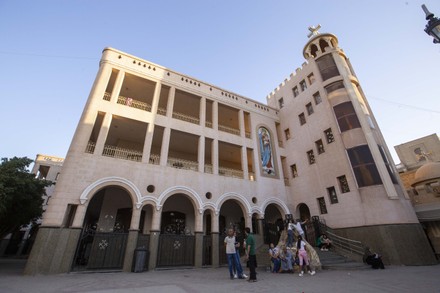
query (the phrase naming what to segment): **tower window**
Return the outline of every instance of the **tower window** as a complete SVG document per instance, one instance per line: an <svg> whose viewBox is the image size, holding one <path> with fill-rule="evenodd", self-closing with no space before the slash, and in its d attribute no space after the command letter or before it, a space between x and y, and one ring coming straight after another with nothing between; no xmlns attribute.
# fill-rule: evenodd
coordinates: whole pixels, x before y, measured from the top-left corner
<svg viewBox="0 0 440 293"><path fill-rule="evenodd" d="M307 112L309 116L314 113L314 112L313 108L312 103L308 103L306 106Z"/></svg>
<svg viewBox="0 0 440 293"><path fill-rule="evenodd" d="M299 91L297 86L296 86L292 89L294 97L297 97L299 95Z"/></svg>
<svg viewBox="0 0 440 293"><path fill-rule="evenodd" d="M307 87L305 80L302 80L300 83L301 90L304 91L308 88Z"/></svg>
<svg viewBox="0 0 440 293"><path fill-rule="evenodd" d="M322 140L320 139L315 142L315 143L317 150L318 154L321 154L325 152L324 146Z"/></svg>
<svg viewBox="0 0 440 293"><path fill-rule="evenodd" d="M298 177L297 167L296 164L294 164L290 166L291 171L292 173L292 177L294 178Z"/></svg>
<svg viewBox="0 0 440 293"><path fill-rule="evenodd" d="M284 106L284 102L283 98L280 98L278 101L280 109L281 108L285 107Z"/></svg>
<svg viewBox="0 0 440 293"><path fill-rule="evenodd" d="M351 102L344 102L334 107L334 111L341 131L342 132L352 129L361 127L360 123L356 114L353 106Z"/></svg>
<svg viewBox="0 0 440 293"><path fill-rule="evenodd" d="M330 201L330 203L333 204L338 203L338 199L335 188L333 186L328 188L327 189L328 194Z"/></svg>
<svg viewBox="0 0 440 293"><path fill-rule="evenodd" d="M315 158L313 150L311 150L307 152L307 156L308 158L309 164L314 164L315 162Z"/></svg>
<svg viewBox="0 0 440 293"><path fill-rule="evenodd" d="M321 96L320 98L320 94L321 93L317 92L313 95L314 100L316 105L320 104L322 101Z"/></svg>
<svg viewBox="0 0 440 293"><path fill-rule="evenodd" d="M310 85L311 85L315 82L315 78L313 73L312 72L309 76L308 74L308 80Z"/></svg>
<svg viewBox="0 0 440 293"><path fill-rule="evenodd" d="M321 214L325 214L329 213L327 211L325 200L324 197L319 197L321 198L317 198L319 207L320 208L320 212Z"/></svg>
<svg viewBox="0 0 440 293"><path fill-rule="evenodd" d="M362 187L375 185L382 184L382 181L370 150L367 145L362 145L347 150L350 161L359 187Z"/></svg>
<svg viewBox="0 0 440 293"><path fill-rule="evenodd" d="M332 129L330 128L326 130L325 129L324 133L326 137L327 143L331 143L335 141L334 136L332 132Z"/></svg>
<svg viewBox="0 0 440 293"><path fill-rule="evenodd" d="M287 140L291 138L291 137L289 128L288 128L284 130L285 134L286 141Z"/></svg>
<svg viewBox="0 0 440 293"><path fill-rule="evenodd" d="M323 56L316 60L323 81L327 80L331 78L339 75L339 72L335 62L332 55L328 54Z"/></svg>
<svg viewBox="0 0 440 293"><path fill-rule="evenodd" d="M302 113L297 117L299 117L300 125L304 125L306 122L305 114L303 113Z"/></svg>
<svg viewBox="0 0 440 293"><path fill-rule="evenodd" d="M345 193L350 192L350 189L345 175L337 177L339 184L340 189L342 193Z"/></svg>

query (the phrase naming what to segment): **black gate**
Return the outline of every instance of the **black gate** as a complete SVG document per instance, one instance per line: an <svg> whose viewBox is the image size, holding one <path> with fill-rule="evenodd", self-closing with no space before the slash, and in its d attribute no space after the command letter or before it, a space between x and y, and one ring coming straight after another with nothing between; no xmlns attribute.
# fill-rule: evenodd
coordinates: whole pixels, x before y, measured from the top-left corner
<svg viewBox="0 0 440 293"><path fill-rule="evenodd" d="M204 235L203 238L203 250L202 265L205 266L212 265L212 236L210 235Z"/></svg>
<svg viewBox="0 0 440 293"><path fill-rule="evenodd" d="M90 270L95 270L122 269L128 235L128 233L113 232L109 233L101 233L91 229L84 229L81 235L77 248L72 269L73 271Z"/></svg>
<svg viewBox="0 0 440 293"><path fill-rule="evenodd" d="M187 235L161 234L159 238L159 247L157 265L159 267L186 266L194 266L194 258L195 236Z"/></svg>
<svg viewBox="0 0 440 293"><path fill-rule="evenodd" d="M280 236L279 227L280 226L275 223L266 223L265 221L264 226L264 243L267 244L273 243L276 246L278 244Z"/></svg>

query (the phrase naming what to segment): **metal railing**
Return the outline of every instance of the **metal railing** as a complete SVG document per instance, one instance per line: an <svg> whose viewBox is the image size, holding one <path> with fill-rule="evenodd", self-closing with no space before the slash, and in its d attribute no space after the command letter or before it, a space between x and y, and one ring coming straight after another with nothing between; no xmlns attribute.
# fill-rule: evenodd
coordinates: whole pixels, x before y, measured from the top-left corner
<svg viewBox="0 0 440 293"><path fill-rule="evenodd" d="M156 154L150 154L149 163L152 164L159 165L160 163L160 155Z"/></svg>
<svg viewBox="0 0 440 293"><path fill-rule="evenodd" d="M110 101L111 99L111 93L105 92L103 98L103 100Z"/></svg>
<svg viewBox="0 0 440 293"><path fill-rule="evenodd" d="M88 153L93 154L95 149L96 143L91 141L89 141L86 147L86 148L85 152Z"/></svg>
<svg viewBox="0 0 440 293"><path fill-rule="evenodd" d="M164 108L158 107L157 112L157 114L161 115L166 116L167 110Z"/></svg>
<svg viewBox="0 0 440 293"><path fill-rule="evenodd" d="M214 174L213 173L213 166L210 164L205 164L204 169L204 173Z"/></svg>
<svg viewBox="0 0 440 293"><path fill-rule="evenodd" d="M333 245L336 249L340 249L342 253L347 253L353 256L358 259L362 259L363 254L364 256L366 246L360 241L355 240L343 237L333 233L332 229L328 227L324 222L320 222L321 229L331 240Z"/></svg>
<svg viewBox="0 0 440 293"><path fill-rule="evenodd" d="M242 170L230 169L232 168L219 167L218 170L218 174L222 176L238 178L243 178L243 172Z"/></svg>
<svg viewBox="0 0 440 293"><path fill-rule="evenodd" d="M213 126L212 122L208 121L205 121L205 127L213 128Z"/></svg>

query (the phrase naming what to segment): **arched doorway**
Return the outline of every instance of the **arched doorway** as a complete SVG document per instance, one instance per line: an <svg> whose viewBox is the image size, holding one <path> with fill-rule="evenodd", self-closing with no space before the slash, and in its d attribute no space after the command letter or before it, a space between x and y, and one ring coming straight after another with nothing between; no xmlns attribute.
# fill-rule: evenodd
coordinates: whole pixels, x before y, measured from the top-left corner
<svg viewBox="0 0 440 293"><path fill-rule="evenodd" d="M219 240L219 263L222 265L227 263L226 253L224 245L224 240L227 234L227 229L231 228L235 230L237 239L241 244L244 237L244 231L245 225L244 212L242 207L238 201L231 199L225 201L221 206L219 217L219 231L220 235ZM244 251L241 246L240 252Z"/></svg>
<svg viewBox="0 0 440 293"><path fill-rule="evenodd" d="M127 238L131 222L132 210L132 201L128 192L123 188L116 186L108 186L96 192L91 199L87 209L83 224L83 230L77 248L72 269L75 271L88 270L122 269L126 247Z"/></svg>
<svg viewBox="0 0 440 293"><path fill-rule="evenodd" d="M284 224L283 217L278 207L274 204L270 204L265 208L264 223L264 240L265 244L273 243L276 245L278 244L281 233L284 228Z"/></svg>
<svg viewBox="0 0 440 293"><path fill-rule="evenodd" d="M194 254L195 238L194 234L195 228L195 209L191 200L184 194L174 194L167 199L163 205L161 219L161 233L159 239L159 246L157 264L158 267L191 266L194 266Z"/></svg>

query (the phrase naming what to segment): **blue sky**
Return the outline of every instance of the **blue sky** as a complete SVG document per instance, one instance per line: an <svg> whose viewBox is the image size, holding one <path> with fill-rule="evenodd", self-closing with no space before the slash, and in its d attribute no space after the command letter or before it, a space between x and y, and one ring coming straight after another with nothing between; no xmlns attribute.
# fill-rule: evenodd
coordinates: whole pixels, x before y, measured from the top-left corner
<svg viewBox="0 0 440 293"><path fill-rule="evenodd" d="M426 23L421 4L425 3L432 13L440 18L440 2L436 0L424 1L376 0L254 1L225 0L221 1L115 1L111 0L93 1L14 1L0 0L0 95L1 99L0 122L0 157L26 156L34 159L37 153L65 157L84 106L97 72L102 49L109 46L221 87L260 102L266 102L266 95L303 63L302 50L307 40L308 26L321 24L321 31L335 34L352 64L395 161L399 162L393 146L434 133L440 134L440 44L435 45L423 30Z"/></svg>

